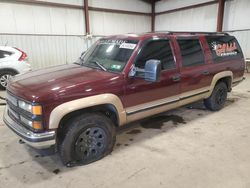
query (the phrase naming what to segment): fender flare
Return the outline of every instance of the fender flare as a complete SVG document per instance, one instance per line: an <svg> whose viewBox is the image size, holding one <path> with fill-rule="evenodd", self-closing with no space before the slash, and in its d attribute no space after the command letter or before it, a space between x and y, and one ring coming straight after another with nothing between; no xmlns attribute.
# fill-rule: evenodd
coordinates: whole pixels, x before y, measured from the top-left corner
<svg viewBox="0 0 250 188"><path fill-rule="evenodd" d="M222 78L229 77L231 77L231 83L233 80L233 75L232 71L222 71L224 72L220 72L214 75L211 83L209 89L209 91L206 97L207 99L210 95L211 96L212 93L216 84L218 81L219 80Z"/></svg>
<svg viewBox="0 0 250 188"><path fill-rule="evenodd" d="M106 93L108 94L103 94L87 97L66 102L54 108L50 114L49 123L49 129L57 129L62 118L66 115L72 112L82 109L99 105L108 104L109 104L113 105L116 109L119 122L118 121L119 125L122 125L126 123L126 113L121 101L117 95L112 94Z"/></svg>

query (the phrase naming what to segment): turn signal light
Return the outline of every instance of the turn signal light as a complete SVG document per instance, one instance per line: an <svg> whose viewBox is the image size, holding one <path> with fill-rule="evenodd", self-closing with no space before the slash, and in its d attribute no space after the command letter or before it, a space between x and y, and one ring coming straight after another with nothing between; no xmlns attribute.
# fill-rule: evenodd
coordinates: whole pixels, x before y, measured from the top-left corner
<svg viewBox="0 0 250 188"><path fill-rule="evenodd" d="M42 115L42 107L40 106L32 106L32 114L37 115Z"/></svg>
<svg viewBox="0 0 250 188"><path fill-rule="evenodd" d="M38 121L33 121L32 124L33 128L38 130L42 129L42 123Z"/></svg>

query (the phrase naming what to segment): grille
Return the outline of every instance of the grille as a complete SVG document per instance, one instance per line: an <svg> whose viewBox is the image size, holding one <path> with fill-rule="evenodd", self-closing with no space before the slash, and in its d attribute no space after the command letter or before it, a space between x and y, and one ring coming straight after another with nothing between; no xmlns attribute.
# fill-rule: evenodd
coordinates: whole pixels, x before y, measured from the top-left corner
<svg viewBox="0 0 250 188"><path fill-rule="evenodd" d="M10 94L9 93L8 91L6 96L7 102L8 102L17 107L18 103L18 101L15 97Z"/></svg>
<svg viewBox="0 0 250 188"><path fill-rule="evenodd" d="M12 119L16 121L19 121L20 120L20 116L18 112L17 113L18 106L18 102L17 98L16 98L8 92L7 91L6 98L7 102L8 114L10 117Z"/></svg>

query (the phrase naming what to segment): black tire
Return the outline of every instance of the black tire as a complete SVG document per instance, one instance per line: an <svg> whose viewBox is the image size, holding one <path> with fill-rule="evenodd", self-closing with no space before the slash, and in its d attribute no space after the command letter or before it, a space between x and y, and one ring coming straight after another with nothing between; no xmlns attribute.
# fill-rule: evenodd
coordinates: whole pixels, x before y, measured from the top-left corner
<svg viewBox="0 0 250 188"><path fill-rule="evenodd" d="M208 109L212 111L218 111L223 108L227 98L227 94L228 90L227 85L223 82L219 82L215 87L210 97L204 100L204 104L206 107Z"/></svg>
<svg viewBox="0 0 250 188"><path fill-rule="evenodd" d="M116 138L116 130L114 125L112 121L104 115L99 113L93 114L86 113L77 117L72 119L69 123L66 134L59 147L59 153L61 157L63 164L69 167L77 165L85 165L93 162L99 160L109 154L112 150L114 146Z"/></svg>
<svg viewBox="0 0 250 188"><path fill-rule="evenodd" d="M6 90L7 84L7 79L10 77L8 76L13 76L17 74L16 72L9 70L3 70L5 71L0 71L0 90Z"/></svg>

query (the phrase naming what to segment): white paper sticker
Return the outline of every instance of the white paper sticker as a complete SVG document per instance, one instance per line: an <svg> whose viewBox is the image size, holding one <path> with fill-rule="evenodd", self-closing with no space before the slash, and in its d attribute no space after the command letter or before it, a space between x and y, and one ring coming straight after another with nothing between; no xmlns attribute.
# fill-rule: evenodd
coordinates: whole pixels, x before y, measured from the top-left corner
<svg viewBox="0 0 250 188"><path fill-rule="evenodd" d="M122 43L119 48L131 49L132 51L136 46L136 44L130 43Z"/></svg>

